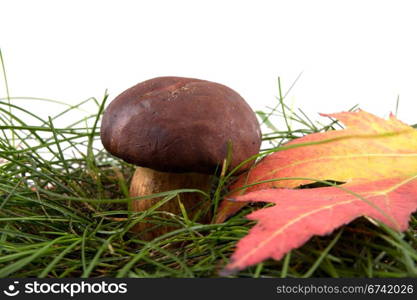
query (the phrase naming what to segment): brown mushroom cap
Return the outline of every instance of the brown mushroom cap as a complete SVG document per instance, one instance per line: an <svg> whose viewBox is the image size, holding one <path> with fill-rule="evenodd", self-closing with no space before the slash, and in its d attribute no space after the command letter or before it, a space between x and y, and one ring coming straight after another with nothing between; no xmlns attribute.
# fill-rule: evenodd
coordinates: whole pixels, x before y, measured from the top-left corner
<svg viewBox="0 0 417 300"><path fill-rule="evenodd" d="M226 156L228 140L232 143L232 159L230 167L234 167L251 156L259 152L261 141L260 126L253 111L240 95L226 86L213 82L189 78L173 77L158 77L135 85L115 98L107 108L102 119L101 134L102 143L108 152L132 164L164 172L194 172L211 174L223 161Z"/></svg>

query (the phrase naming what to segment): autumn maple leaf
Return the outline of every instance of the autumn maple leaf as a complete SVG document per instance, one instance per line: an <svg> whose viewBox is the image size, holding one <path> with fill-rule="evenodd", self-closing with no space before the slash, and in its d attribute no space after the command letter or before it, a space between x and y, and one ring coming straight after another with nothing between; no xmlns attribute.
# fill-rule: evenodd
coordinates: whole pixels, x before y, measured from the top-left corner
<svg viewBox="0 0 417 300"><path fill-rule="evenodd" d="M346 125L347 129L311 134L295 140L287 144L285 150L277 152L264 158L248 174L241 176L233 188L238 190L231 195L238 202L270 202L276 205L253 212L247 218L259 221L238 244L226 271L239 270L268 258L280 259L284 254L306 242L311 236L328 234L338 227L362 216L367 216L380 221L397 230L406 230L411 213L417 209L417 130L401 122L392 115L388 121L362 111L326 115L337 119ZM304 184L326 180L332 180L345 183L341 185L310 189L292 189ZM224 202L221 212L225 217L239 208L232 202Z"/></svg>

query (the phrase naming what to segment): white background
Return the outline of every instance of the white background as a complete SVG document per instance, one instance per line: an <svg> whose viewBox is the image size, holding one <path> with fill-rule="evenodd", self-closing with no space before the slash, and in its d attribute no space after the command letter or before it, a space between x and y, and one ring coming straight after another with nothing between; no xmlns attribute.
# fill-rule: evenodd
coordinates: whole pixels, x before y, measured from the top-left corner
<svg viewBox="0 0 417 300"><path fill-rule="evenodd" d="M100 98L107 88L111 98L136 83L156 76L171 75L201 78L226 84L240 93L255 110L276 105L277 77L281 77L285 91L299 74L303 73L286 101L316 117L318 112L338 112L359 104L361 108L384 117L391 111L395 111L396 99L400 97L399 118L409 123L417 123L417 115L413 105L417 99L417 10L411 1L261 1L177 1L90 1L35 1L1 0L0 5L0 45L6 65L11 96L31 96L53 98L73 104L91 96ZM53 106L44 106L41 112L46 115L53 114ZM5 90L1 79L0 95L5 97Z"/></svg>

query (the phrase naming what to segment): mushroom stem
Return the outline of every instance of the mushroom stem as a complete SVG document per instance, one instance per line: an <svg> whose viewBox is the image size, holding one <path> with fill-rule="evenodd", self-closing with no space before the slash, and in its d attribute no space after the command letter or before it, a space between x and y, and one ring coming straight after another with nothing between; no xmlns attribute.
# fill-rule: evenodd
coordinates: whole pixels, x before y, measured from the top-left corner
<svg viewBox="0 0 417 300"><path fill-rule="evenodd" d="M132 180L129 193L131 197L136 197L159 193L176 189L198 189L208 193L210 189L212 177L211 175L196 173L174 173L160 172L149 168L137 167ZM204 196L200 193L180 193L180 200L187 212L189 218L193 218L196 212L209 205L209 201L205 201ZM170 226L160 226L151 223L141 222L132 227L133 232L140 233L140 237L144 240L151 240L158 236L162 235L177 228ZM163 198L158 197L157 198L134 200L132 204L132 210L138 212L145 211L154 205ZM177 215L182 213L177 199L171 199L156 210L169 212ZM206 214L201 221L208 221L209 214Z"/></svg>

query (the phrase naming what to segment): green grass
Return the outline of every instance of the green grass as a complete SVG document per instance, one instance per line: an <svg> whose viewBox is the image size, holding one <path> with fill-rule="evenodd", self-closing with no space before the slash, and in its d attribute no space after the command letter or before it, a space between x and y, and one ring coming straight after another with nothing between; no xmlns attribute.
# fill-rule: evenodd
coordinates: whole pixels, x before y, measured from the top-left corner
<svg viewBox="0 0 417 300"><path fill-rule="evenodd" d="M145 212L134 213L127 210L129 202L128 188L134 167L109 155L99 143L99 121L108 96L100 100L91 98L72 106L46 99L28 98L11 98L7 93L6 98L0 100L0 277L208 277L218 277L234 250L237 241L247 234L254 223L245 219L245 215L262 205L250 205L222 224L201 224L189 219L185 214L166 218L155 207ZM398 277L417 276L417 219L412 217L409 231L402 233L395 232L381 224L377 226L362 218L326 237L315 237L302 247L293 251L280 261L269 260L239 272L233 277ZM320 132L341 128L337 122L330 120L325 124L314 123L304 112L286 107L280 85L278 105L258 114L265 128L263 153L274 151L289 140L314 132ZM145 242L129 231L138 222L145 222L144 216L155 225L169 223L178 229L150 242ZM219 177L210 195L211 208L215 211L233 176ZM42 106L52 103L61 107L53 117L32 114L26 107L35 102ZM193 190L177 190L163 193L164 201L178 201L182 194ZM69 115L78 116L71 124L62 125ZM95 107L95 113L89 113L84 110L86 106Z"/></svg>

